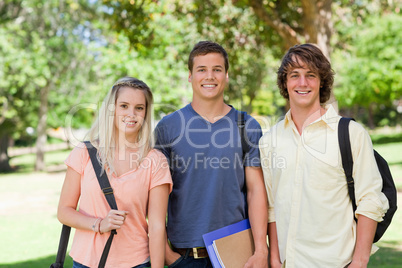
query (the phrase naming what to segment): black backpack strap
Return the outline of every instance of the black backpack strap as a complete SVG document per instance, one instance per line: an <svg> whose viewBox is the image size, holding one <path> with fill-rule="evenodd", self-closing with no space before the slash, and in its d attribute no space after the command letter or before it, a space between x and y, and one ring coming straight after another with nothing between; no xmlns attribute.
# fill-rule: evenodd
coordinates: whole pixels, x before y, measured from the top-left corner
<svg viewBox="0 0 402 268"><path fill-rule="evenodd" d="M352 175L353 171L353 160L350 141L349 130L349 125L350 121L355 119L341 117L339 122L338 131L338 140L341 154L342 164L345 174L348 187L348 191L352 202L353 210L355 212L357 208L356 203L354 183L354 180Z"/></svg>
<svg viewBox="0 0 402 268"><path fill-rule="evenodd" d="M71 227L63 224L62 229L59 244L58 250L55 263L51 264L50 268L63 268L64 263L68 245L69 238L71 230Z"/></svg>
<svg viewBox="0 0 402 268"><path fill-rule="evenodd" d="M248 150L247 151L247 147L246 136L247 136L246 132L245 123L246 123L245 116L245 112L238 111L238 116L237 125L239 129L241 140L241 142L243 154L242 158L244 164L245 157Z"/></svg>
<svg viewBox="0 0 402 268"><path fill-rule="evenodd" d="M96 155L97 155L97 149L88 141L84 142L87 147L93 167L99 182L101 189L105 196L107 200L107 201L112 209L117 209L117 205L113 194L113 190L110 185L106 172L102 172L102 167L101 167Z"/></svg>
<svg viewBox="0 0 402 268"><path fill-rule="evenodd" d="M248 144L246 138L247 138L246 127L246 121L245 116L246 112L238 111L237 112L237 124L239 131L241 140L242 152L242 160L244 172L244 184L242 190L246 201L247 199L247 192L246 177L244 163L245 165L245 158L247 153L249 149L247 145ZM245 209L245 213L248 218L248 207L246 204Z"/></svg>
<svg viewBox="0 0 402 268"><path fill-rule="evenodd" d="M115 198L113 192L113 190L109 182L106 172L102 172L102 167L101 167L97 158L97 149L88 141L84 141L89 153L92 164L100 185L101 189L104 194L107 201L111 208L117 210L117 206ZM110 235L107 241L99 263L99 268L104 268L106 261L114 235L117 234L116 230L112 230Z"/></svg>

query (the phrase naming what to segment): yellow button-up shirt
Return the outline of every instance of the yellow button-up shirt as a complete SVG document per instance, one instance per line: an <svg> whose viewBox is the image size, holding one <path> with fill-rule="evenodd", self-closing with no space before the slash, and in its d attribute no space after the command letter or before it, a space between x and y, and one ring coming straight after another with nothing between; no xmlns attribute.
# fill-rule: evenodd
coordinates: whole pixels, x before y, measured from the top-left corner
<svg viewBox="0 0 402 268"><path fill-rule="evenodd" d="M321 117L304 128L300 136L289 111L283 120L278 123L260 139L261 163L263 170L269 205L269 222L276 222L281 263L286 262L286 267L343 267L351 261L356 239L356 224L353 217L353 212L341 159L338 141L338 124L340 117L331 106L326 106L327 112ZM382 185L382 180L375 161L371 140L368 134L362 126L352 120L349 126L354 165L353 174L357 207L356 215L360 214L379 222L388 208L388 200L381 191Z"/></svg>

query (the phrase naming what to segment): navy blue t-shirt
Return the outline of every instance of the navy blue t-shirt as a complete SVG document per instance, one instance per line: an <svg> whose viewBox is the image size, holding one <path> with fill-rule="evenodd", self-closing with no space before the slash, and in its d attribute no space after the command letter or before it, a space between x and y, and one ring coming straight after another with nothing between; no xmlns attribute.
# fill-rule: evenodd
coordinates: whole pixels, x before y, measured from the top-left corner
<svg viewBox="0 0 402 268"><path fill-rule="evenodd" d="M163 118L158 124L155 130L156 142L156 148L160 149L166 156L170 165L173 181L173 190L169 198L167 231L169 239L175 248L204 247L203 234L242 220L246 218L246 202L243 189L244 179L243 157L240 134L237 124L238 112L233 107L228 114L216 122L211 123L201 117L189 104L183 108ZM260 166L258 142L262 134L261 128L258 122L250 116L246 115L246 127L248 143L248 152L245 157L245 166Z"/></svg>

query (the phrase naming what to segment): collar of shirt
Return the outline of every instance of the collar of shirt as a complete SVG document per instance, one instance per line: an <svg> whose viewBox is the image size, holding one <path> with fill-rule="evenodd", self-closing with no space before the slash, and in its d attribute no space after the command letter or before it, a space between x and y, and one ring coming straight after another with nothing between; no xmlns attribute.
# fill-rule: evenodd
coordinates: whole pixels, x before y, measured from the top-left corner
<svg viewBox="0 0 402 268"><path fill-rule="evenodd" d="M333 130L335 130L337 126L338 122L339 115L331 104L328 104L324 106L326 113L319 118L310 124L314 124L320 121L324 122L327 126ZM289 109L285 116L284 123L284 127L295 126L294 122L293 122L291 114L291 110Z"/></svg>

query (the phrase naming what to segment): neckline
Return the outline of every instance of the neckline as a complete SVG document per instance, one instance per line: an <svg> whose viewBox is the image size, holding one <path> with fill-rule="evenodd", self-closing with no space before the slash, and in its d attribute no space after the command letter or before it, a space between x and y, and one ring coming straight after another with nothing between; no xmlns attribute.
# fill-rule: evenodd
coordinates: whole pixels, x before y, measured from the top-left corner
<svg viewBox="0 0 402 268"><path fill-rule="evenodd" d="M212 126L217 124L221 122L225 117L230 117L231 115L234 111L235 110L233 106L228 104L227 104L230 108L229 112L223 116L218 120L214 122L211 122L207 120L195 111L191 104L191 103L187 105L187 106L190 111L204 122Z"/></svg>
<svg viewBox="0 0 402 268"><path fill-rule="evenodd" d="M114 180L115 179L123 179L121 178L125 177L130 174L133 173L137 172L140 168L144 160L149 157L149 156L154 149L151 149L141 162L137 165L137 167L126 172L120 175L114 174L116 173L111 173ZM108 170L110 170L109 167Z"/></svg>

